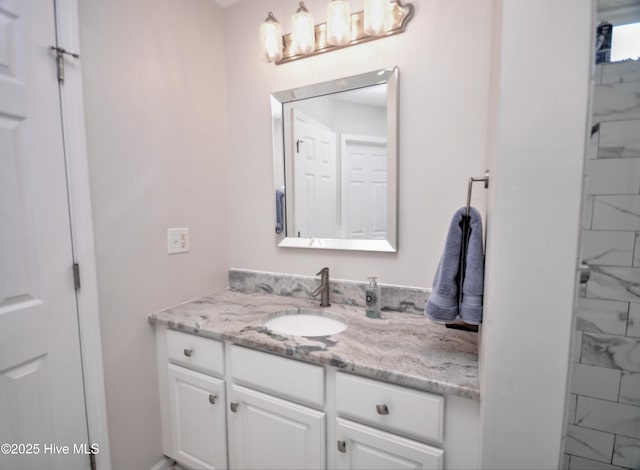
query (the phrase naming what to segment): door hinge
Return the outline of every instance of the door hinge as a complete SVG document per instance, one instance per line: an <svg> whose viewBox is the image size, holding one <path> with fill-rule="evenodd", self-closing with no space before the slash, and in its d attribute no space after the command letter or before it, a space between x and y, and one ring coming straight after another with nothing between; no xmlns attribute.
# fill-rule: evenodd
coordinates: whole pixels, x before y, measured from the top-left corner
<svg viewBox="0 0 640 470"><path fill-rule="evenodd" d="M69 52L62 48L55 46L51 46L50 49L56 52L57 72L57 77L59 82L64 82L64 53L74 58L78 59L79 55L77 53L73 53Z"/></svg>
<svg viewBox="0 0 640 470"><path fill-rule="evenodd" d="M93 453L89 454L90 460L90 468L91 470L95 470L97 469L96 458L96 454Z"/></svg>
<svg viewBox="0 0 640 470"><path fill-rule="evenodd" d="M80 277L80 271L78 262L73 264L73 269L74 285L76 290L79 290L81 286Z"/></svg>

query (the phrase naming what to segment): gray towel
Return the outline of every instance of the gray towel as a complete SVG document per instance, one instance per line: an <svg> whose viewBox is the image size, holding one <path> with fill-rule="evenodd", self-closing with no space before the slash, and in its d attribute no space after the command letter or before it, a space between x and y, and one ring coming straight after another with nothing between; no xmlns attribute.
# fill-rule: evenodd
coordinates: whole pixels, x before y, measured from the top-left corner
<svg viewBox="0 0 640 470"><path fill-rule="evenodd" d="M432 292L425 306L425 315L432 320L445 323L460 320L470 324L477 325L482 322L482 299L483 293L484 259L482 237L482 223L480 213L474 208L470 208L470 236L466 256L466 264L461 303L459 297L459 285L460 258L462 247L462 239L463 235L461 225L466 212L466 208L461 208L453 215L446 239L444 250L438 265L434 279Z"/></svg>

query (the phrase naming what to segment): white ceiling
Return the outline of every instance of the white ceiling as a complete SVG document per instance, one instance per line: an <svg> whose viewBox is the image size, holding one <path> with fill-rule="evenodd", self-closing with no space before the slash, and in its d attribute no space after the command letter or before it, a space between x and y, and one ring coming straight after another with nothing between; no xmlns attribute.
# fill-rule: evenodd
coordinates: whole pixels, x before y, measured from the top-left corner
<svg viewBox="0 0 640 470"><path fill-rule="evenodd" d="M220 7L225 8L229 6L239 2L241 0L215 0L215 3L219 5Z"/></svg>

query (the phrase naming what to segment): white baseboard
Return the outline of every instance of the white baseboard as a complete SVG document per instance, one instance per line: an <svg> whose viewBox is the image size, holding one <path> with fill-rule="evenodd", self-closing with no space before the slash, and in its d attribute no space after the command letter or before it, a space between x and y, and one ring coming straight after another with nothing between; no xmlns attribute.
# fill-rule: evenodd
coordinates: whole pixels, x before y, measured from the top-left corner
<svg viewBox="0 0 640 470"><path fill-rule="evenodd" d="M154 465L150 470L171 470L176 462L174 460L167 457L164 457L164 458Z"/></svg>

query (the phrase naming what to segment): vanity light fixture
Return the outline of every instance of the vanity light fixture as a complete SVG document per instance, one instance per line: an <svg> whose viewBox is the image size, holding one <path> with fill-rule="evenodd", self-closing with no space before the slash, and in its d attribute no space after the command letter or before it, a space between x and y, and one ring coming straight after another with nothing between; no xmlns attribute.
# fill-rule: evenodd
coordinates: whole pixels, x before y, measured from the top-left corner
<svg viewBox="0 0 640 470"><path fill-rule="evenodd" d="M261 42L262 42L266 56L268 61L278 61L282 59L283 53L283 44L282 31L280 25L274 16L272 12L269 12L266 20L261 24L260 29Z"/></svg>
<svg viewBox="0 0 640 470"><path fill-rule="evenodd" d="M351 39L351 8L348 0L332 0L327 7L327 15L326 32L327 44L334 46L343 46L349 43Z"/></svg>
<svg viewBox="0 0 640 470"><path fill-rule="evenodd" d="M297 10L292 19L292 49L298 54L310 54L315 48L315 33L313 17L304 4L305 3L301 1Z"/></svg>
<svg viewBox="0 0 640 470"><path fill-rule="evenodd" d="M271 12L260 28L262 45L268 61L274 62L278 65L300 59L404 32L409 21L413 17L414 7L410 2L403 5L401 1L377 0L365 0L365 10L350 14L350 6L348 0L331 0L327 7L327 23L314 25L312 16L302 1L292 20L292 32L282 37L281 54L276 53L277 40L268 34L274 34L280 27Z"/></svg>
<svg viewBox="0 0 640 470"><path fill-rule="evenodd" d="M389 19L390 15L389 6L390 8L389 0L365 0L364 11L364 33L370 36L379 36L384 34L387 30L389 26Z"/></svg>

